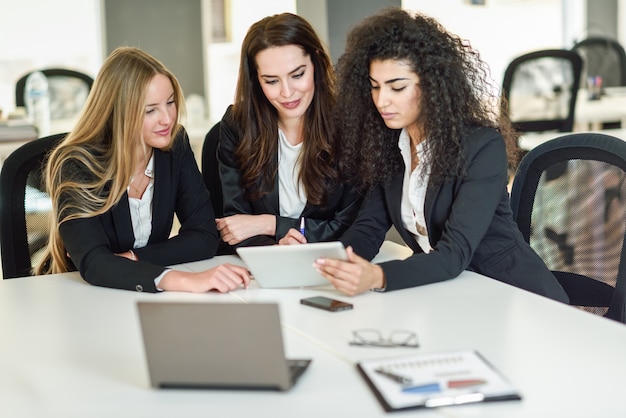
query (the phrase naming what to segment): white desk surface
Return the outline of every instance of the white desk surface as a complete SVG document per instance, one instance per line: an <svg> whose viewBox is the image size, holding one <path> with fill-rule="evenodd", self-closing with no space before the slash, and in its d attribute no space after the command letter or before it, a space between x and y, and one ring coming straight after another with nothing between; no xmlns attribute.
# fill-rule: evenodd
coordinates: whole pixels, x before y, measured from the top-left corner
<svg viewBox="0 0 626 418"><path fill-rule="evenodd" d="M581 129L599 129L601 124L605 122L622 122L622 125L626 125L626 94L622 89L619 93L603 95L600 100L588 100L588 92L585 90L580 90L577 99L575 113L575 124Z"/></svg>
<svg viewBox="0 0 626 418"><path fill-rule="evenodd" d="M2 280L0 289L0 417L220 416L299 417L342 416L374 417L387 416L353 365L360 359L462 348L477 349L519 389L524 400L392 413L396 416L415 415L430 417L623 417L626 410L626 360L626 326L592 315L467 271L456 279L440 283L388 293L367 293L354 297L342 296L328 286L314 289L259 289L256 285L227 294L190 294L180 293L146 294L89 286L75 272L61 275ZM276 301L280 306L287 356L313 358L313 363L293 389L287 393L214 390L154 390L149 384L136 309L137 300L161 300L250 303ZM420 349L377 349L348 346L352 329L378 327L383 333L402 328L416 331L421 345ZM301 297L321 294L353 302L354 310L332 313L299 304ZM194 270L237 258L232 256L183 265L179 268ZM386 242L385 251L406 255L406 249Z"/></svg>
<svg viewBox="0 0 626 418"><path fill-rule="evenodd" d="M207 119L184 125L189 137L192 148L198 164L201 162L201 152L205 136L212 126L213 122ZM0 144L0 164L14 151L22 145L30 141L2 141ZM74 125L75 121L71 120L53 120L51 123L51 127L50 134L62 133L70 131Z"/></svg>
<svg viewBox="0 0 626 418"><path fill-rule="evenodd" d="M587 90L579 90L579 95L576 103L574 132L585 132L589 131L608 134L626 140L626 89L620 88L610 88L606 90L615 92L605 95L599 100L587 100ZM562 132L545 132L543 133L529 133L521 135L518 142L521 148L527 151L548 140L567 134ZM610 129L602 130L601 125L608 122L621 122L623 129Z"/></svg>
<svg viewBox="0 0 626 418"><path fill-rule="evenodd" d="M531 133L527 133L520 136L518 143L521 149L528 151L545 142L552 139L574 133L585 133L581 131L582 132L553 132ZM587 132L599 133L613 136L626 141L626 127L621 129L593 130Z"/></svg>

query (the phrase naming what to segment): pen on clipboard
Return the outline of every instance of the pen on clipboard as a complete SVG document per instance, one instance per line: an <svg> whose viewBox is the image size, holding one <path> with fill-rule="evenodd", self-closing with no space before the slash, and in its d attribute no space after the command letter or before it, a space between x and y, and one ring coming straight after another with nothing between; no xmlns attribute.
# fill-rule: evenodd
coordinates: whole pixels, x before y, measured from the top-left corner
<svg viewBox="0 0 626 418"><path fill-rule="evenodd" d="M305 219L303 216L300 221L299 231L304 237L305 235Z"/></svg>
<svg viewBox="0 0 626 418"><path fill-rule="evenodd" d="M374 370L375 372L384 376L394 381L403 385L409 385L412 383L412 379L409 377L397 374L384 369L379 368Z"/></svg>

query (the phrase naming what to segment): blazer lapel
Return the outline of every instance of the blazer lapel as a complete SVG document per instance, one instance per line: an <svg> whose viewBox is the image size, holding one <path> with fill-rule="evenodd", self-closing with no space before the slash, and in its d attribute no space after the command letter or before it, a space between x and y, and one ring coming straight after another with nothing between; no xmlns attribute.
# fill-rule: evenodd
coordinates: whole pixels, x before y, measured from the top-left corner
<svg viewBox="0 0 626 418"><path fill-rule="evenodd" d="M388 192L386 194L387 205L389 209L392 222L395 225L402 225L401 209L403 182L402 170L404 170L404 165L402 169L397 172L392 176L391 183L387 188Z"/></svg>
<svg viewBox="0 0 626 418"><path fill-rule="evenodd" d="M436 197L439 193L441 189L442 185L435 186L429 181L426 192L424 207L424 214L427 228L430 232L431 228L431 217Z"/></svg>
<svg viewBox="0 0 626 418"><path fill-rule="evenodd" d="M415 252L420 252L422 251L412 234L403 226L401 211L402 199L404 165L403 163L396 173L392 176L391 183L386 189L385 195L386 197L386 202L391 220L398 233L407 245Z"/></svg>
<svg viewBox="0 0 626 418"><path fill-rule="evenodd" d="M280 211L279 206L279 192L278 190L279 186L278 181L279 183L278 174L275 179L273 190L262 198L262 202L266 211L271 214L278 215Z"/></svg>
<svg viewBox="0 0 626 418"><path fill-rule="evenodd" d="M118 240L118 245L120 249L128 248L132 248L135 240L130 214L130 210L128 200L128 196L126 193L115 206L111 209L111 214L116 232L115 235Z"/></svg>
<svg viewBox="0 0 626 418"><path fill-rule="evenodd" d="M154 229L156 224L161 226L162 222L156 222L153 220L159 220L165 218L164 212L166 209L166 205L155 204L155 202L165 202L170 200L169 194L175 189L172 184L173 176L169 175L169 171L172 168L165 164L166 155L155 148L154 153L153 182L152 216L153 221L151 234L148 241L149 243L154 236L158 236L161 232ZM161 178L156 182L156 177L157 173L161 173Z"/></svg>

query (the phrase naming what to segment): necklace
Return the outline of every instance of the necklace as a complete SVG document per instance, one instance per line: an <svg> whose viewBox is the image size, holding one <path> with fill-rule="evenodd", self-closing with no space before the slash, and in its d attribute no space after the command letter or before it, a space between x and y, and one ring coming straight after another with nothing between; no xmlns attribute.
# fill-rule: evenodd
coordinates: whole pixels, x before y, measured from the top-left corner
<svg viewBox="0 0 626 418"><path fill-rule="evenodd" d="M142 196L150 180L148 173L148 169L147 168L150 161L152 155L150 154L146 156L146 162L144 167L142 171L138 175L131 177L130 186L131 190L134 190L139 198ZM139 178L138 184L135 184L135 180Z"/></svg>
<svg viewBox="0 0 626 418"><path fill-rule="evenodd" d="M144 180L148 178L144 173L141 177L138 184L136 186L134 183L135 178L132 179L130 184L131 188L135 190L138 195L141 196L145 190L144 184Z"/></svg>

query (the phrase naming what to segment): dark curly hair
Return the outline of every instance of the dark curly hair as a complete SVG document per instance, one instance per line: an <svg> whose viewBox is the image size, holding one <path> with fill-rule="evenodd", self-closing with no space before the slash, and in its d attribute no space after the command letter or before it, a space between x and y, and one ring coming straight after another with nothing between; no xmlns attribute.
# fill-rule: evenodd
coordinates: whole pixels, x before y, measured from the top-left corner
<svg viewBox="0 0 626 418"><path fill-rule="evenodd" d="M497 127L506 142L510 163L514 165L517 159L516 139L507 116L500 117L497 106L492 106L487 102L493 99L493 88L488 68L481 60L478 52L472 49L469 43L446 31L436 20L418 13L413 14L395 7L386 9L363 20L348 32L345 52L338 61L337 68L339 90L338 109L340 136L340 166L343 174L362 191L387 182L393 170L397 169L403 162L392 130L386 127L372 100L369 72L371 62L375 60L399 60L409 64L420 80L422 129L425 135L424 148L431 162L430 182L440 183L464 174L466 169L462 154L463 140L477 126Z"/></svg>

